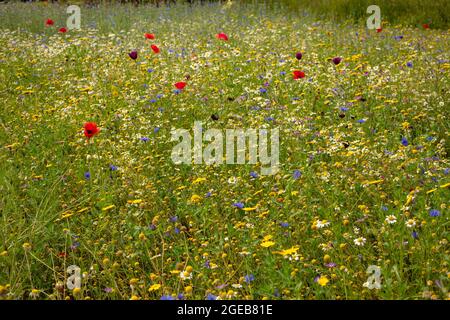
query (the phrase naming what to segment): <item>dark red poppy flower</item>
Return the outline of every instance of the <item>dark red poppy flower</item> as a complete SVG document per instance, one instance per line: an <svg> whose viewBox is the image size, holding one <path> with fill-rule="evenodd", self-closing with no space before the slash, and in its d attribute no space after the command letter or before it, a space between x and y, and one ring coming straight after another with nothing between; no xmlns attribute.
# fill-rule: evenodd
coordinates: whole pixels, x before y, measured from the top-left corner
<svg viewBox="0 0 450 320"><path fill-rule="evenodd" d="M228 41L228 36L224 33L220 33L216 35L216 38L220 40L223 40Z"/></svg>
<svg viewBox="0 0 450 320"><path fill-rule="evenodd" d="M129 53L129 57L134 60L136 60L138 56L137 52L138 51L134 50Z"/></svg>
<svg viewBox="0 0 450 320"><path fill-rule="evenodd" d="M54 21L51 19L47 19L45 24L47 25L45 26L49 26L54 25Z"/></svg>
<svg viewBox="0 0 450 320"><path fill-rule="evenodd" d="M305 73L303 71L295 70L297 71L293 71L293 76L294 80L297 80L305 77Z"/></svg>
<svg viewBox="0 0 450 320"><path fill-rule="evenodd" d="M187 83L185 82L177 82L176 84L175 82L175 87L180 90L182 90L186 87Z"/></svg>
<svg viewBox="0 0 450 320"><path fill-rule="evenodd" d="M429 24L426 24L426 23L422 25L424 29L429 29L430 28Z"/></svg>
<svg viewBox="0 0 450 320"><path fill-rule="evenodd" d="M88 122L84 124L84 135L89 139L96 135L100 130L97 126L97 124L93 122Z"/></svg>
<svg viewBox="0 0 450 320"><path fill-rule="evenodd" d="M152 49L155 54L156 52L156 54L160 52L160 49L155 45L151 45L151 49Z"/></svg>
<svg viewBox="0 0 450 320"><path fill-rule="evenodd" d="M376 29L377 33L381 33L382 32L382 28L378 28Z"/></svg>
<svg viewBox="0 0 450 320"><path fill-rule="evenodd" d="M59 32L62 33L66 33L67 31L68 30L64 27L63 27L59 29Z"/></svg>
<svg viewBox="0 0 450 320"><path fill-rule="evenodd" d="M154 34L146 33L144 35L146 39L154 40L155 39L155 35Z"/></svg>
<svg viewBox="0 0 450 320"><path fill-rule="evenodd" d="M340 57L336 57L332 59L332 62L336 65L340 64L342 60L342 58Z"/></svg>
<svg viewBox="0 0 450 320"><path fill-rule="evenodd" d="M297 60L301 60L302 58L302 54L303 53L300 52L296 53L296 58Z"/></svg>

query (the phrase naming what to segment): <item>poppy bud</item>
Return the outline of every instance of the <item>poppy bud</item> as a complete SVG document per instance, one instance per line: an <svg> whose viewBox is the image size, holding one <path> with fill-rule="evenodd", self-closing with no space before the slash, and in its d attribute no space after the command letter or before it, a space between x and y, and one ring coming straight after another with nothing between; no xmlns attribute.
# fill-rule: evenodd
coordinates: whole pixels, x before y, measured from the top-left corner
<svg viewBox="0 0 450 320"><path fill-rule="evenodd" d="M136 60L138 56L137 51L134 50L129 53L129 57L134 60Z"/></svg>

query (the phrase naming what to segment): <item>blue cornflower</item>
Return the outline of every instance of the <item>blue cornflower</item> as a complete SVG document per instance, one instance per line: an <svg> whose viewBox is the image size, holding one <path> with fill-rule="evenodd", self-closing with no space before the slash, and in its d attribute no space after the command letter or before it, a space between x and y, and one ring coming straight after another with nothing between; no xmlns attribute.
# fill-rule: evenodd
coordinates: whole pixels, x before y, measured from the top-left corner
<svg viewBox="0 0 450 320"><path fill-rule="evenodd" d="M149 138L147 137L141 137L140 140L144 142L150 141L149 140Z"/></svg>
<svg viewBox="0 0 450 320"><path fill-rule="evenodd" d="M289 223L285 222L280 222L280 225L283 227L289 227Z"/></svg>
<svg viewBox="0 0 450 320"><path fill-rule="evenodd" d="M408 144L408 141L406 137L402 137L401 142L403 146L408 146L409 142Z"/></svg>
<svg viewBox="0 0 450 320"><path fill-rule="evenodd" d="M412 234L411 234L414 239L418 239L418 237L419 237L417 232L415 231L413 231Z"/></svg>
<svg viewBox="0 0 450 320"><path fill-rule="evenodd" d="M244 278L245 282L248 283L249 283L255 280L255 278L253 274L249 274L251 275L246 275Z"/></svg>
<svg viewBox="0 0 450 320"><path fill-rule="evenodd" d="M359 123L364 123L367 121L364 119L360 119L356 121Z"/></svg>
<svg viewBox="0 0 450 320"><path fill-rule="evenodd" d="M111 171L116 171L118 169L117 166L110 164L109 168L110 168Z"/></svg>
<svg viewBox="0 0 450 320"><path fill-rule="evenodd" d="M147 70L148 73L151 73L155 70L150 68L148 69Z"/></svg>
<svg viewBox="0 0 450 320"><path fill-rule="evenodd" d="M296 179L300 178L302 174L300 170L294 170L293 177L295 179Z"/></svg>
<svg viewBox="0 0 450 320"><path fill-rule="evenodd" d="M267 89L263 88L261 88L259 89L260 93L266 93L267 91Z"/></svg>
<svg viewBox="0 0 450 320"><path fill-rule="evenodd" d="M349 110L347 107L342 107L339 109L343 112L345 112Z"/></svg>
<svg viewBox="0 0 450 320"><path fill-rule="evenodd" d="M91 175L89 171L85 172L84 175L85 179L90 179L91 177Z"/></svg>
<svg viewBox="0 0 450 320"><path fill-rule="evenodd" d="M432 217L436 217L440 216L440 211L435 209L433 209L429 211L429 215Z"/></svg>
<svg viewBox="0 0 450 320"><path fill-rule="evenodd" d="M209 292L206 298L206 300L217 300L217 296L214 295L210 293Z"/></svg>
<svg viewBox="0 0 450 320"><path fill-rule="evenodd" d="M175 298L170 295L164 295L159 299L162 300L175 300Z"/></svg>
<svg viewBox="0 0 450 320"><path fill-rule="evenodd" d="M251 173L250 171L250 176L253 178L257 178L258 176L258 174L256 172L252 171Z"/></svg>
<svg viewBox="0 0 450 320"><path fill-rule="evenodd" d="M413 63L411 62L407 62L407 67L412 68L413 67Z"/></svg>
<svg viewBox="0 0 450 320"><path fill-rule="evenodd" d="M160 131L160 128L159 127L155 127L154 129L154 133L156 133Z"/></svg>
<svg viewBox="0 0 450 320"><path fill-rule="evenodd" d="M238 208L240 209L244 208L244 203L240 202L235 202L237 203L233 203L233 206Z"/></svg>

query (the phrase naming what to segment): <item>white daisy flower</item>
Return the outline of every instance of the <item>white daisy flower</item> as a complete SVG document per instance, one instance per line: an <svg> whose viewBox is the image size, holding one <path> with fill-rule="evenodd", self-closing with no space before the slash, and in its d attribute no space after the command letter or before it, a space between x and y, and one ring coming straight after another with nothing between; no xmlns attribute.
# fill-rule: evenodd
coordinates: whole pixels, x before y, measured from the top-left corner
<svg viewBox="0 0 450 320"><path fill-rule="evenodd" d="M393 215L390 215L386 217L385 222L389 224L393 224L397 222L397 218Z"/></svg>
<svg viewBox="0 0 450 320"><path fill-rule="evenodd" d="M364 246L365 242L366 244L366 239L364 237L360 237L355 239L354 240L354 244L358 246Z"/></svg>
<svg viewBox="0 0 450 320"><path fill-rule="evenodd" d="M416 221L414 219L410 219L405 223L406 225L406 227L410 228L414 228L416 225Z"/></svg>

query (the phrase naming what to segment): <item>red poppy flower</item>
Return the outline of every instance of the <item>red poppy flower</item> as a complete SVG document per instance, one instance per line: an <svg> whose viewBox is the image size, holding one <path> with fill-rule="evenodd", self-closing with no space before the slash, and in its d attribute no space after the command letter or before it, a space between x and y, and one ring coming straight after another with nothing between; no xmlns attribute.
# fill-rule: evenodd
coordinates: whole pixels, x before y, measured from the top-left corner
<svg viewBox="0 0 450 320"><path fill-rule="evenodd" d="M144 35L146 39L154 40L155 39L155 35L153 34L145 33Z"/></svg>
<svg viewBox="0 0 450 320"><path fill-rule="evenodd" d="M97 124L93 122L88 122L84 124L84 135L89 139L93 137L94 135L99 134L97 133L101 130L97 127Z"/></svg>
<svg viewBox="0 0 450 320"><path fill-rule="evenodd" d="M430 28L429 24L423 24L423 28L425 29L429 29Z"/></svg>
<svg viewBox="0 0 450 320"><path fill-rule="evenodd" d="M305 77L305 73L303 71L299 71L297 70L293 72L293 76L294 80L297 80Z"/></svg>
<svg viewBox="0 0 450 320"><path fill-rule="evenodd" d="M382 32L382 28L378 28L376 29L377 33L381 33Z"/></svg>
<svg viewBox="0 0 450 320"><path fill-rule="evenodd" d="M54 21L51 19L47 19L45 24L48 26L54 25Z"/></svg>
<svg viewBox="0 0 450 320"><path fill-rule="evenodd" d="M175 87L180 90L182 90L186 87L187 83L185 82L177 82L176 84L175 82Z"/></svg>
<svg viewBox="0 0 450 320"><path fill-rule="evenodd" d="M220 40L223 40L228 41L228 36L224 33L220 33L216 35L216 38Z"/></svg>
<svg viewBox="0 0 450 320"><path fill-rule="evenodd" d="M152 49L155 54L156 52L156 54L160 52L160 49L155 45L151 45L151 49Z"/></svg>
<svg viewBox="0 0 450 320"><path fill-rule="evenodd" d="M59 32L62 33L68 32L66 31L68 30L64 27L63 27L59 29Z"/></svg>

